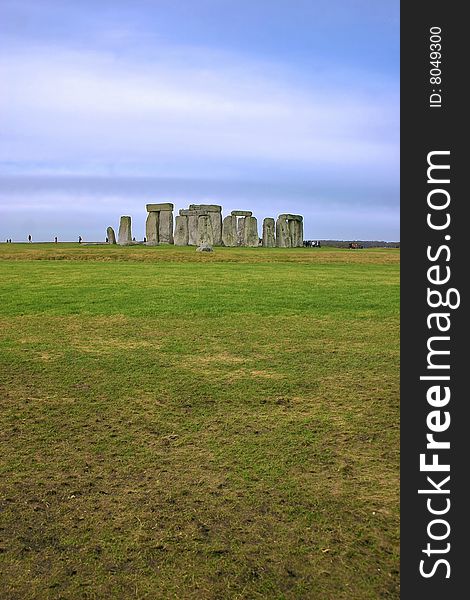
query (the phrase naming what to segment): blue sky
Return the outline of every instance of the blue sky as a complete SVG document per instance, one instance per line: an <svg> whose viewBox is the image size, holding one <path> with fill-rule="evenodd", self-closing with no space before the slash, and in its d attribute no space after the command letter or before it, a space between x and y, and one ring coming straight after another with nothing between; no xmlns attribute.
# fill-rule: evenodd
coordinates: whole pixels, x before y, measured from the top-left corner
<svg viewBox="0 0 470 600"><path fill-rule="evenodd" d="M251 209L259 220L285 212L304 214L306 238L399 240L399 0L290 0L126 0L2 0L0 7L0 115L0 238L25 239L30 232L34 239L103 239L107 225L117 226L120 214L131 214L136 238L143 238L146 202L171 201L179 209L191 203L219 203L227 214L231 209Z"/></svg>

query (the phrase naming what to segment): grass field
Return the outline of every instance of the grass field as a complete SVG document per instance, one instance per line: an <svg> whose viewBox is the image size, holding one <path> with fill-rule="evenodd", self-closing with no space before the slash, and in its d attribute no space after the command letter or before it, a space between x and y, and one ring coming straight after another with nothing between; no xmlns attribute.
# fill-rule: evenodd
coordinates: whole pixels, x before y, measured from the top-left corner
<svg viewBox="0 0 470 600"><path fill-rule="evenodd" d="M325 600L398 598L399 465L399 250L384 249L351 251L336 249L218 249L212 254L195 253L194 248L0 244L0 317L1 525L0 560L3 583L2 599L142 598L157 599L314 599Z"/></svg>

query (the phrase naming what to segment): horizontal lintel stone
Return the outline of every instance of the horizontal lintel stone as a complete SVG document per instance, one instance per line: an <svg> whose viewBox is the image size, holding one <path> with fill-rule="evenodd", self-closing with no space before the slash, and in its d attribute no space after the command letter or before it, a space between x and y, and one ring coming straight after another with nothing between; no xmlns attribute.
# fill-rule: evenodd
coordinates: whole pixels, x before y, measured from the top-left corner
<svg viewBox="0 0 470 600"><path fill-rule="evenodd" d="M233 210L232 212L231 210L231 216L244 217L252 216L252 211L237 210Z"/></svg>
<svg viewBox="0 0 470 600"><path fill-rule="evenodd" d="M179 211L179 215L182 216L206 216L208 215L210 211L205 210L181 209Z"/></svg>
<svg viewBox="0 0 470 600"><path fill-rule="evenodd" d="M223 208L219 205L203 204L190 204L189 206L189 210L203 211L210 212L221 212Z"/></svg>
<svg viewBox="0 0 470 600"><path fill-rule="evenodd" d="M287 214L280 214L277 218L284 219L298 221L302 222L303 221L303 217L301 215Z"/></svg>
<svg viewBox="0 0 470 600"><path fill-rule="evenodd" d="M170 203L157 203L155 204L147 204L146 207L147 212L172 211L173 211L174 207L174 204Z"/></svg>

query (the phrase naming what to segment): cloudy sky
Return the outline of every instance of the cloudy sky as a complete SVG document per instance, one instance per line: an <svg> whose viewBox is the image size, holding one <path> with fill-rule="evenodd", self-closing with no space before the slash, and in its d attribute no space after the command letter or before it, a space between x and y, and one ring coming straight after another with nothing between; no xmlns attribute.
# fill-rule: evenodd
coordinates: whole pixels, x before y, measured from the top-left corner
<svg viewBox="0 0 470 600"><path fill-rule="evenodd" d="M399 240L399 0L0 0L0 239L24 240L31 233L36 240L69 239L103 240L107 225L117 227L120 214L132 215L134 236L144 237L145 202L174 202L176 209L203 202L222 204L225 215L232 209L252 209L258 220L284 212L304 214L306 238Z"/></svg>

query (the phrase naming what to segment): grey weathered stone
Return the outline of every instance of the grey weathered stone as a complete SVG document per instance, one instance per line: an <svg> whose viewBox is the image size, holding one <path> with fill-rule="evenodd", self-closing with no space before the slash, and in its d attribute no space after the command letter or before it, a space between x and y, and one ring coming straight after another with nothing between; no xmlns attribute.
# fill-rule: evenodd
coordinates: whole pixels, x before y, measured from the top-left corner
<svg viewBox="0 0 470 600"><path fill-rule="evenodd" d="M295 247L296 243L296 223L299 221L292 220L288 220L290 242L290 247Z"/></svg>
<svg viewBox="0 0 470 600"><path fill-rule="evenodd" d="M265 218L263 221L263 232L262 237L263 243L262 241L264 247L275 247L275 222L273 218Z"/></svg>
<svg viewBox="0 0 470 600"><path fill-rule="evenodd" d="M241 217L252 216L252 211L234 210L232 212L231 210L231 215L234 216Z"/></svg>
<svg viewBox="0 0 470 600"><path fill-rule="evenodd" d="M175 217L174 245L180 246L184 246L188 245L189 238L188 231L188 217L179 215Z"/></svg>
<svg viewBox="0 0 470 600"><path fill-rule="evenodd" d="M180 209L178 213L182 216L196 216L207 215L212 211L210 211L203 209Z"/></svg>
<svg viewBox="0 0 470 600"><path fill-rule="evenodd" d="M118 243L121 245L128 245L132 243L131 224L131 216L121 216L119 229L118 236Z"/></svg>
<svg viewBox="0 0 470 600"><path fill-rule="evenodd" d="M154 245L158 244L159 240L159 212L149 212L147 217L146 224L146 243L149 245Z"/></svg>
<svg viewBox="0 0 470 600"><path fill-rule="evenodd" d="M155 203L153 204L147 204L146 207L147 212L173 211L175 206L171 203Z"/></svg>
<svg viewBox="0 0 470 600"><path fill-rule="evenodd" d="M245 244L245 221L246 217L240 217L242 218L237 218L237 246L244 246Z"/></svg>
<svg viewBox="0 0 470 600"><path fill-rule="evenodd" d="M301 215L297 215L291 214L285 213L287 214L281 214L277 217L286 219L290 221L293 220L302 222L303 221L303 217Z"/></svg>
<svg viewBox="0 0 470 600"><path fill-rule="evenodd" d="M213 249L211 245L206 243L204 244L202 244L196 248L196 251L201 252L213 252Z"/></svg>
<svg viewBox="0 0 470 600"><path fill-rule="evenodd" d="M198 245L198 218L197 213L188 215L188 245Z"/></svg>
<svg viewBox="0 0 470 600"><path fill-rule="evenodd" d="M287 219L283 216L279 216L276 222L276 247L291 247L291 242L289 226Z"/></svg>
<svg viewBox="0 0 470 600"><path fill-rule="evenodd" d="M206 244L213 246L213 235L212 224L210 216L203 215L198 217L198 230L197 245L200 246Z"/></svg>
<svg viewBox="0 0 470 600"><path fill-rule="evenodd" d="M190 204L189 206L189 210L203 211L212 212L221 212L223 208L219 205L205 204Z"/></svg>
<svg viewBox="0 0 470 600"><path fill-rule="evenodd" d="M244 245L250 247L257 247L259 244L259 239L257 227L257 221L256 217L248 216L243 220L245 221L244 232Z"/></svg>
<svg viewBox="0 0 470 600"><path fill-rule="evenodd" d="M116 239L114 230L112 227L108 227L106 236L109 244L116 244Z"/></svg>
<svg viewBox="0 0 470 600"><path fill-rule="evenodd" d="M304 238L303 219L302 221L297 223L298 228L297 241L297 246L299 247L303 247L304 242Z"/></svg>
<svg viewBox="0 0 470 600"><path fill-rule="evenodd" d="M303 247L303 221L293 220L289 221L289 225L291 236L291 243L292 247Z"/></svg>
<svg viewBox="0 0 470 600"><path fill-rule="evenodd" d="M231 247L237 246L237 217L229 215L223 219L222 232L222 241L224 246Z"/></svg>
<svg viewBox="0 0 470 600"><path fill-rule="evenodd" d="M170 210L161 210L159 213L159 244L173 244L173 212Z"/></svg>
<svg viewBox="0 0 470 600"><path fill-rule="evenodd" d="M222 216L221 212L210 211L209 214L211 221L213 236L213 245L218 246L222 245Z"/></svg>

